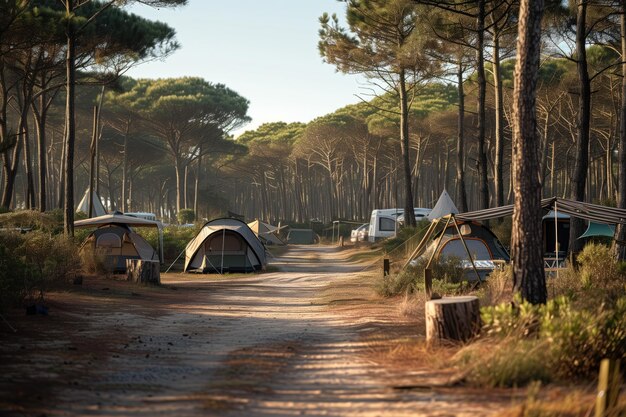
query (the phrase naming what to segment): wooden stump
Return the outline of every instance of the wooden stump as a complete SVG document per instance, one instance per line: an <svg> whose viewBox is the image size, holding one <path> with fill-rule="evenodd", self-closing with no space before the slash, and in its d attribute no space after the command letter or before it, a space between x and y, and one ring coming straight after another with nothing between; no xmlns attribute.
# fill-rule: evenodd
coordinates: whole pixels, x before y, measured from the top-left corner
<svg viewBox="0 0 626 417"><path fill-rule="evenodd" d="M160 285L160 261L133 259L126 259L127 276L127 280L138 283Z"/></svg>
<svg viewBox="0 0 626 417"><path fill-rule="evenodd" d="M425 305L426 331L426 337L428 342L434 343L444 340L448 340L465 342L475 336L480 332L481 323L479 301L477 297L473 296L465 296L463 297L451 297L428 301Z"/></svg>

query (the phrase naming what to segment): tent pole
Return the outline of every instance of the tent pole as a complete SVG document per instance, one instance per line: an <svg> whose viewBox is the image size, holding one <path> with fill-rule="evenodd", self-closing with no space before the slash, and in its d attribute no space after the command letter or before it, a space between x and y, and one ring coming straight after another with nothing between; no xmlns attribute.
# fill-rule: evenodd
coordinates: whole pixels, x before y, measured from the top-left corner
<svg viewBox="0 0 626 417"><path fill-rule="evenodd" d="M221 259L221 270L220 274L223 274L223 263L224 257L225 239L225 229L221 229L223 230L222 242Z"/></svg>
<svg viewBox="0 0 626 417"><path fill-rule="evenodd" d="M461 241L467 253L473 269L477 277L479 282L482 283L482 280L477 270L473 259L464 239L460 230L455 220L454 224Z"/></svg>
<svg viewBox="0 0 626 417"><path fill-rule="evenodd" d="M437 241L437 243L431 255L425 268L425 270L429 268L434 258L436 253L439 248L444 235L447 228L450 222L453 217L452 215L449 215L443 230L440 236Z"/></svg>
<svg viewBox="0 0 626 417"><path fill-rule="evenodd" d="M159 245L160 259L160 263L163 264L164 262L164 257L163 238L163 231L161 227L157 227L159 235Z"/></svg>
<svg viewBox="0 0 626 417"><path fill-rule="evenodd" d="M556 266L556 274L557 280L559 277L559 270L558 272L559 266L559 250L558 229L558 210L557 201L555 201L554 206L554 211L555 233L555 244Z"/></svg>
<svg viewBox="0 0 626 417"><path fill-rule="evenodd" d="M438 223L440 219L437 219L431 223L426 233L415 249L411 254L403 265L402 269L404 269L408 266L410 262L422 249L428 241L432 234L432 232Z"/></svg>

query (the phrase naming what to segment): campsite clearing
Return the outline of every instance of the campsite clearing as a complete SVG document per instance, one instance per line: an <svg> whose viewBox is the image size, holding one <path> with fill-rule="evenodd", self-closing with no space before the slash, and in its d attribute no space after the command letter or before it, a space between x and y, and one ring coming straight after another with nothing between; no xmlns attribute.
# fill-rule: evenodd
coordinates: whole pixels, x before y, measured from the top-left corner
<svg viewBox="0 0 626 417"><path fill-rule="evenodd" d="M396 363L385 353L422 338L414 319L399 318L394 300L382 300L373 295L371 274L361 272L367 262L354 260L355 250L318 246L295 246L271 262L280 272L242 276L204 276L181 274L163 274L161 287L143 287L124 282L92 277L71 291L50 294L50 316L23 316L16 313L7 318L20 330L14 334L0 327L0 415L19 416L76 416L91 415L158 416L163 415L278 416L303 415L357 416L472 416L493 415L524 397L524 391L504 390L482 391L444 384L455 375L431 369L432 364Z"/></svg>

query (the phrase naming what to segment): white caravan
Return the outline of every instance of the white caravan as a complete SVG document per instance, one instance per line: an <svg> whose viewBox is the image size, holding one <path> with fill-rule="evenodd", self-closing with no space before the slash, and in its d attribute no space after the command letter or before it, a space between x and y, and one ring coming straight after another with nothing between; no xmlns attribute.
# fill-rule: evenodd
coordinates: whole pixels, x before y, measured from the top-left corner
<svg viewBox="0 0 626 417"><path fill-rule="evenodd" d="M371 215L368 234L368 241L373 242L395 236L398 228L398 217L403 216L404 210L400 208L396 208L394 209L379 209L373 210ZM417 222L427 217L431 210L426 208L415 208L414 211Z"/></svg>

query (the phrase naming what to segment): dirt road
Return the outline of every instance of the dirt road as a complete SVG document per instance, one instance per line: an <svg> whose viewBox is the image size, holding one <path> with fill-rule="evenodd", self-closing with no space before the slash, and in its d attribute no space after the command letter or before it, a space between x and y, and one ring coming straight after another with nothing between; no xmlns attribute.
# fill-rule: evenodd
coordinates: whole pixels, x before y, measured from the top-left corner
<svg viewBox="0 0 626 417"><path fill-rule="evenodd" d="M328 416L467 416L492 415L494 411L511 404L510 393L490 393L488 398L478 392L459 388L393 389L400 383L426 383L433 371L382 366L371 359L378 347L390 342L393 336L412 337L411 323L399 321L394 309L384 303L358 298L360 263L348 261L346 252L319 247L294 247L272 263L280 272L223 278L174 274L164 277L165 288L130 287L125 283L89 279L81 290L51 296L51 316L16 319L21 331L14 335L3 329L0 336L0 416L288 416L297 415Z"/></svg>

